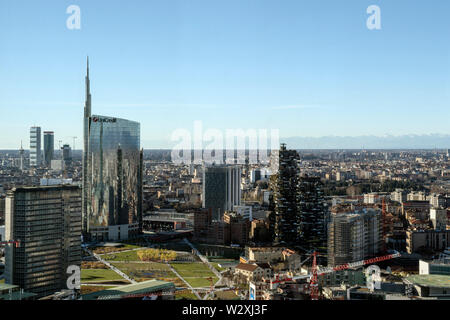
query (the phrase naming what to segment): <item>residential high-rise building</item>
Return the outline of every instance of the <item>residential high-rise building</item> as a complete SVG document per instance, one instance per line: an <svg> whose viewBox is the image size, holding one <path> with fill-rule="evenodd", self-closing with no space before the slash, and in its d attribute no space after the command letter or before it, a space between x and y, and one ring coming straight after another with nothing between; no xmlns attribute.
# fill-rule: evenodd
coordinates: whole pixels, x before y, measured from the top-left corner
<svg viewBox="0 0 450 320"><path fill-rule="evenodd" d="M382 234L381 211L373 209L365 209L361 212L343 213L337 213L332 215L328 228L328 265L333 266L360 261L378 255L382 249Z"/></svg>
<svg viewBox="0 0 450 320"><path fill-rule="evenodd" d="M434 229L437 230L446 230L447 228L448 220L447 215L447 211L446 209L438 208L431 208L430 211L430 220L432 223Z"/></svg>
<svg viewBox="0 0 450 320"><path fill-rule="evenodd" d="M252 211L252 206L240 205L242 206L234 206L234 210L237 214L241 216L245 219L251 222L253 220Z"/></svg>
<svg viewBox="0 0 450 320"><path fill-rule="evenodd" d="M300 219L300 228L301 234L300 238L301 246L305 248L319 250L324 250L327 244L326 221L327 209L323 191L323 185L319 177L313 177L303 176L299 178L298 193L298 208Z"/></svg>
<svg viewBox="0 0 450 320"><path fill-rule="evenodd" d="M447 206L447 198L442 194L431 193L429 197L429 201L432 208L446 208Z"/></svg>
<svg viewBox="0 0 450 320"><path fill-rule="evenodd" d="M137 122L111 117L96 115L91 115L91 97L90 92L89 69L88 65L86 80L85 127L83 162L83 227L84 235L91 239L100 241L111 240L125 240L142 232L142 150L140 150L140 124Z"/></svg>
<svg viewBox="0 0 450 320"><path fill-rule="evenodd" d="M45 166L50 167L51 165L51 160L53 160L54 154L54 132L50 131L44 131L44 162Z"/></svg>
<svg viewBox="0 0 450 320"><path fill-rule="evenodd" d="M30 166L35 167L36 167L40 166L42 162L41 147L41 128L36 126L32 126L30 130Z"/></svg>
<svg viewBox="0 0 450 320"><path fill-rule="evenodd" d="M47 296L64 289L68 289L67 282L69 275L67 271L69 266L81 266L81 191L79 186L69 185L54 186L27 187L15 188L7 192L6 203L6 240L15 240L20 242L19 246L10 245L6 246L6 260L5 273L6 283L17 285L26 291L34 293L41 297Z"/></svg>
<svg viewBox="0 0 450 320"><path fill-rule="evenodd" d="M273 192L274 211L271 219L273 224L273 237L275 245L294 245L299 243L300 237L300 217L298 209L298 197L299 169L298 165L299 159L299 154L294 150L287 150L285 144L282 144L279 153L278 174L271 180L271 188Z"/></svg>
<svg viewBox="0 0 450 320"><path fill-rule="evenodd" d="M212 220L221 220L225 211L233 211L235 206L241 206L241 167L236 165L209 165L204 167L203 172L203 190L202 194L203 208L212 209Z"/></svg>
<svg viewBox="0 0 450 320"><path fill-rule="evenodd" d="M395 189L395 191L391 192L390 197L391 200L397 202L402 203L407 201L407 193L405 190L401 189Z"/></svg>
<svg viewBox="0 0 450 320"><path fill-rule="evenodd" d="M62 157L65 166L69 166L71 164L72 160L72 152L71 148L69 144L64 144L62 148L61 149L62 153Z"/></svg>

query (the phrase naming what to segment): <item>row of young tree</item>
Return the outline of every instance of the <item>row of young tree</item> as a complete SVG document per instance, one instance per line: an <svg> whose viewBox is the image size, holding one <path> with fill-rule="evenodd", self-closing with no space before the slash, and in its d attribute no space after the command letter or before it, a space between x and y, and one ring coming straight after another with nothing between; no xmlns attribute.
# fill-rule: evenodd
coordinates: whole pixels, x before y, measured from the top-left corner
<svg viewBox="0 0 450 320"><path fill-rule="evenodd" d="M177 256L176 252L172 250L162 249L146 249L144 250L138 250L137 253L138 258L142 261L171 261L176 260Z"/></svg>

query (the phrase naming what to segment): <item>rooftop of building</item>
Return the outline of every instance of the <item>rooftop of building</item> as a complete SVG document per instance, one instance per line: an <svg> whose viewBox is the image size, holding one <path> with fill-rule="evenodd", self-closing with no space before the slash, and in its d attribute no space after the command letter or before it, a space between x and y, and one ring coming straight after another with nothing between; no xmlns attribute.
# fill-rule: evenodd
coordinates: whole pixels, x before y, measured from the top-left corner
<svg viewBox="0 0 450 320"><path fill-rule="evenodd" d="M267 263L256 263L256 265L263 269L269 269L271 268L269 264Z"/></svg>
<svg viewBox="0 0 450 320"><path fill-rule="evenodd" d="M95 114L96 115L91 115L91 118L93 122L105 122L114 123L119 121L122 122L132 123L138 125L140 125L139 122L122 118L107 116L103 115L99 115Z"/></svg>
<svg viewBox="0 0 450 320"><path fill-rule="evenodd" d="M9 193L16 192L27 192L44 191L48 191L60 189L67 190L76 190L81 188L77 185L71 185L65 184L63 185L55 185L35 186L25 186L12 188L9 192Z"/></svg>
<svg viewBox="0 0 450 320"><path fill-rule="evenodd" d="M17 285L13 285L4 283L0 283L0 292L4 290L16 289L18 287Z"/></svg>
<svg viewBox="0 0 450 320"><path fill-rule="evenodd" d="M258 265L254 264L239 263L235 268L236 269L238 269L251 272L255 271L258 267Z"/></svg>
<svg viewBox="0 0 450 320"><path fill-rule="evenodd" d="M450 288L450 276L446 275L437 275L434 274L430 275L411 275L404 279L413 284L425 287L446 288Z"/></svg>
<svg viewBox="0 0 450 320"><path fill-rule="evenodd" d="M248 247L249 250L256 252L267 252L278 251L282 251L286 248L276 247Z"/></svg>
<svg viewBox="0 0 450 320"><path fill-rule="evenodd" d="M429 261L424 260L424 262L429 263L435 265L443 265L450 266L450 257L448 258L441 259L427 260Z"/></svg>
<svg viewBox="0 0 450 320"><path fill-rule="evenodd" d="M18 300L27 299L36 296L36 294L28 292L24 292L20 290L20 289L17 285L13 285L4 283L0 283L0 300Z"/></svg>
<svg viewBox="0 0 450 320"><path fill-rule="evenodd" d="M82 296L83 300L111 299L119 299L124 296L136 294L142 294L155 292L164 290L173 289L175 288L175 285L171 282L156 280L147 280L149 281L139 282L139 283L120 286L92 293L87 294Z"/></svg>

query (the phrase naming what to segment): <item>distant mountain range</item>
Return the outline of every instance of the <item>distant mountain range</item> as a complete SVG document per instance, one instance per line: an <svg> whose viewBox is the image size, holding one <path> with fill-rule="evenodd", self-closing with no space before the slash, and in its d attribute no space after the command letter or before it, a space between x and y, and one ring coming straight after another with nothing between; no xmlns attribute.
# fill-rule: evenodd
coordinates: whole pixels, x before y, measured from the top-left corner
<svg viewBox="0 0 450 320"><path fill-rule="evenodd" d="M299 150L304 149L379 149L450 149L450 134L442 134L412 135L405 135L395 136L391 135L379 136L370 135L362 136L334 136L312 137L298 137L280 138L280 143L286 143L289 149L295 149ZM149 140L143 139L141 142L143 147L147 150L171 150L177 144L176 142L160 140ZM18 149L12 150L3 149L2 152L18 152Z"/></svg>
<svg viewBox="0 0 450 320"><path fill-rule="evenodd" d="M334 136L312 137L296 137L280 138L280 143L286 143L289 149L379 149L450 149L450 134L410 135L404 135L396 136L392 135L378 136L373 135L359 136ZM150 140L142 139L142 143L145 149L170 149L176 145L176 142L160 140Z"/></svg>
<svg viewBox="0 0 450 320"><path fill-rule="evenodd" d="M444 149L450 148L450 135L438 134L431 134L427 135L405 135L395 136L391 135L381 136L374 136L370 135L364 136L335 136L313 137L300 137L280 138L280 142L285 142L290 149L435 149L433 148Z"/></svg>

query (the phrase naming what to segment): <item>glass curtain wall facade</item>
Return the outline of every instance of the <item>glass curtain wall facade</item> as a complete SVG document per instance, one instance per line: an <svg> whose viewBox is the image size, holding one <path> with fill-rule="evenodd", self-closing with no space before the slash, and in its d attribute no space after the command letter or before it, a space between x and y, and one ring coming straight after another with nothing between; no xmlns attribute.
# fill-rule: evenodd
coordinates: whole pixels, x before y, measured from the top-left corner
<svg viewBox="0 0 450 320"><path fill-rule="evenodd" d="M88 229L95 227L102 227L140 223L142 214L140 205L142 188L141 181L140 123L123 119L94 115L89 118L89 139L87 165L87 209L87 220Z"/></svg>
<svg viewBox="0 0 450 320"><path fill-rule="evenodd" d="M241 173L241 168L238 166L229 165L218 166L213 165L209 166L205 166L203 172L203 208L212 209L212 216L213 220L221 220L225 211L234 210L234 206L240 206L241 202L241 187L240 183Z"/></svg>

